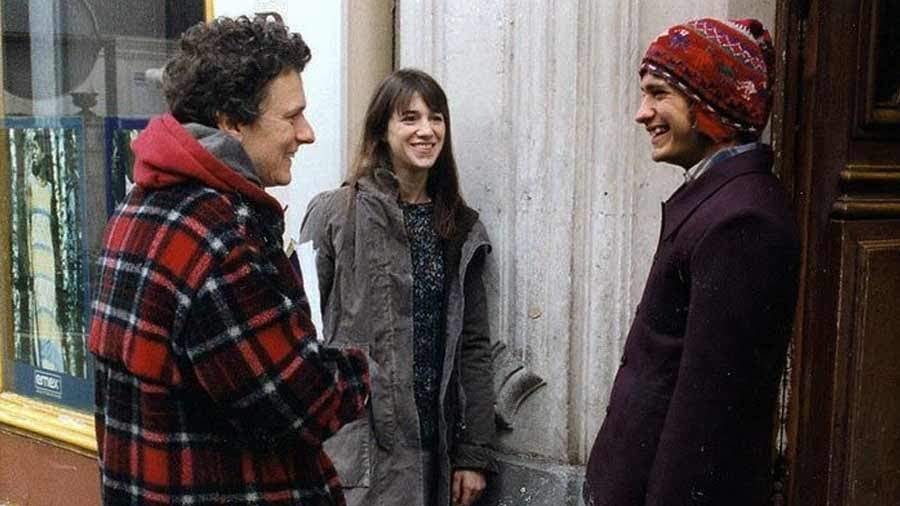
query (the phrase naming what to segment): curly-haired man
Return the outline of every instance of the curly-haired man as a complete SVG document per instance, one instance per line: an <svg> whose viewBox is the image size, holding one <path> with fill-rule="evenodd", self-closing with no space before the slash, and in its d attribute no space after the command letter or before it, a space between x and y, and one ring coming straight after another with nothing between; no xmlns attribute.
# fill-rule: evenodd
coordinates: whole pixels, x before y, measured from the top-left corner
<svg viewBox="0 0 900 506"><path fill-rule="evenodd" d="M344 503L333 466L322 450L322 440L362 414L369 389L365 357L358 350L330 350L317 342L299 272L282 248L283 210L263 188L290 182L292 158L300 146L314 141L314 133L304 114L306 104L301 73L311 53L299 34L291 34L277 18L234 19L222 18L192 27L183 36L177 53L164 71L164 90L171 113L153 119L134 143L136 186L107 224L90 329L90 347L96 358L96 427L104 504L159 505L163 504L328 505Z"/></svg>

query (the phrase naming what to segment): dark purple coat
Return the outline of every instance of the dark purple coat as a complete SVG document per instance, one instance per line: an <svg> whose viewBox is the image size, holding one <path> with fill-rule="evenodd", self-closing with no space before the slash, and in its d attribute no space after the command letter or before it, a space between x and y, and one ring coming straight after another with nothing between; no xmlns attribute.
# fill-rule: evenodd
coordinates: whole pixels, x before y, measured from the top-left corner
<svg viewBox="0 0 900 506"><path fill-rule="evenodd" d="M663 206L663 220L659 246L626 343L605 418L588 461L585 493L588 504L617 506L706 504L763 505L768 492L773 416L779 378L790 333L796 299L799 258L799 235L786 196L778 180L770 172L772 151L762 146L712 165L699 179L675 192Z"/></svg>

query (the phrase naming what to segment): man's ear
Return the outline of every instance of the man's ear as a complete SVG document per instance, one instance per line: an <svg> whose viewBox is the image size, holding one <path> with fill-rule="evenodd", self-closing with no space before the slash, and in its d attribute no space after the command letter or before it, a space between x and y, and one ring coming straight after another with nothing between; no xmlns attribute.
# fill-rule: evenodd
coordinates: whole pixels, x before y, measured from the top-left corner
<svg viewBox="0 0 900 506"><path fill-rule="evenodd" d="M230 135L239 141L242 140L242 134L243 126L221 113L217 113L216 118L216 124L217 128Z"/></svg>

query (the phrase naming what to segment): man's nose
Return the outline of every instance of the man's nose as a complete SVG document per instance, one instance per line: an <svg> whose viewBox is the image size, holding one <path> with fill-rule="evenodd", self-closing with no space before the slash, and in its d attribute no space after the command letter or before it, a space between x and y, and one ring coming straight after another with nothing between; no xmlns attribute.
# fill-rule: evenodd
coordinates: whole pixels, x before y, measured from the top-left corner
<svg viewBox="0 0 900 506"><path fill-rule="evenodd" d="M655 112L652 108L647 102L646 98L643 98L640 103L640 105L634 119L638 123L647 123L653 116Z"/></svg>
<svg viewBox="0 0 900 506"><path fill-rule="evenodd" d="M295 128L295 139L301 144L310 144L315 142L315 133L309 121L304 117Z"/></svg>

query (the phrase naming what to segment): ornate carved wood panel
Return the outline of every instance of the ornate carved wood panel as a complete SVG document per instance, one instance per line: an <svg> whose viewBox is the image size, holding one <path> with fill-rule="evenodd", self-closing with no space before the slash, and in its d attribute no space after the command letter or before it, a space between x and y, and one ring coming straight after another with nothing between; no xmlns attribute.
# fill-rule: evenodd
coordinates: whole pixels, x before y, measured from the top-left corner
<svg viewBox="0 0 900 506"><path fill-rule="evenodd" d="M860 506L900 504L900 432L900 368L900 313L895 309L900 296L900 223L894 220L852 221L841 220L834 223L841 251L834 370L834 424L836 431L846 437L835 438L831 454L833 465L831 471L832 492L829 504L842 504Z"/></svg>
<svg viewBox="0 0 900 506"><path fill-rule="evenodd" d="M841 224L845 231L845 270L848 275L840 293L849 299L843 307L838 338L848 346L847 406L851 407L847 420L848 439L846 476L845 505L900 505L900 467L897 460L900 455L900 356L900 314L896 306L900 292L900 239L883 240L867 237L900 236L900 227L894 225L892 230L885 230L881 224Z"/></svg>

